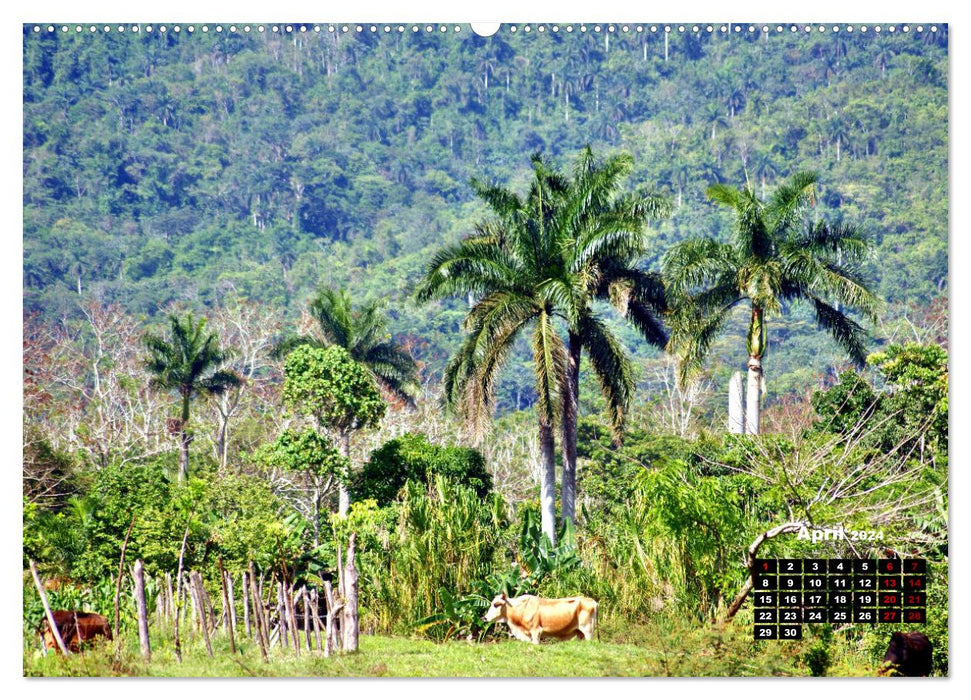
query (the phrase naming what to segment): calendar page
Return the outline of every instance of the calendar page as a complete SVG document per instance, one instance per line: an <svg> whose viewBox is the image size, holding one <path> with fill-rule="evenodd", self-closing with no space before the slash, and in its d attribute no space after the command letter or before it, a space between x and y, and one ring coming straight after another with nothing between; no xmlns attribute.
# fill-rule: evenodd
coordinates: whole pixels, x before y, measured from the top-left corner
<svg viewBox="0 0 971 700"><path fill-rule="evenodd" d="M170 677L945 677L949 675L949 25L915 5L911 21L834 22L650 22L650 6L584 23L335 22L321 5L299 16L310 21L80 22L85 9L22 23L23 675Z"/></svg>

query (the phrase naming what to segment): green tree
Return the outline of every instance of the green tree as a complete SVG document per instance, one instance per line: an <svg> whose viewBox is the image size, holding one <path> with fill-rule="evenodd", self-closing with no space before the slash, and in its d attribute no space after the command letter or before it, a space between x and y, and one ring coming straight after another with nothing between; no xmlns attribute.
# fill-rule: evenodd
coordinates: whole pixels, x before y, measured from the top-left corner
<svg viewBox="0 0 971 700"><path fill-rule="evenodd" d="M492 400L493 380L519 329L536 321L533 348L540 416L540 441L543 464L542 503L543 531L553 539L553 426L558 411L562 417L564 460L562 498L564 520L574 520L577 413L581 354L586 349L607 403L612 425L619 434L623 426L634 384L630 361L620 340L610 330L593 305L598 299L612 302L651 344L663 345L667 338L655 314L666 307L660 277L640 270L637 263L645 251L645 223L666 211L666 202L657 196L617 195L621 180L632 170L632 158L623 154L599 163L587 147L576 160L572 179L561 175L539 156L532 157L533 177L526 199L499 187L474 186L498 216L457 246L443 250L433 261L417 294L420 301L451 294L483 295L467 316L466 327L471 333L446 373L446 390L472 401L479 416ZM565 347L551 323L557 317L565 321L570 339Z"/></svg>
<svg viewBox="0 0 971 700"><path fill-rule="evenodd" d="M447 366L443 382L446 403L461 409L480 435L493 409L495 381L518 336L532 327L531 346L536 383L538 434L541 459L541 508L542 530L553 542L555 538L555 494L554 429L561 402L561 386L566 359L566 349L554 326L555 306L547 282L558 275L562 264L554 222L554 199L563 192L565 185L559 178L550 177L539 157L533 159L534 175L526 198L498 186L488 186L473 179L472 188L492 208L493 219L476 225L476 232L458 243L440 250L432 259L414 295L420 303L454 295L478 297L464 320L465 340Z"/></svg>
<svg viewBox="0 0 971 700"><path fill-rule="evenodd" d="M319 429L329 432L336 437L341 455L344 459L350 460L351 436L357 431L376 426L384 414L386 407L369 371L361 364L353 360L347 350L338 346L322 348L303 345L294 349L286 358L284 367L285 375L283 391L283 403L296 413L312 417L316 422ZM349 505L349 494L345 480L341 480L339 491L339 512L342 517L346 515Z"/></svg>
<svg viewBox="0 0 971 700"><path fill-rule="evenodd" d="M817 322L860 365L866 360L864 328L839 309L839 305L855 308L869 320L875 322L879 303L859 273L859 266L870 250L870 242L853 227L841 223L809 222L801 232L795 231L806 206L814 201L817 175L803 171L779 186L767 202L760 201L750 187L742 191L719 183L707 188L708 198L733 210L736 220L731 243L721 243L709 238L692 239L678 244L665 255L662 263L668 288L676 306L669 349L678 357L682 382L700 368L711 345L736 305L748 301L751 310L747 336L748 366L746 433L759 433L762 362L767 340L767 320L782 311L783 302L804 300L812 304Z"/></svg>
<svg viewBox="0 0 971 700"><path fill-rule="evenodd" d="M568 350L563 386L562 431L563 463L561 498L562 520L574 521L575 515L578 410L581 356L585 349L605 399L615 437L623 431L634 387L633 370L626 350L595 308L595 301L610 302L640 333L647 343L662 348L668 340L659 317L667 308L661 275L641 270L640 261L647 252L646 224L668 213L668 202L656 195L618 194L622 182L634 166L630 155L617 155L598 163L588 146L577 157L572 176L553 206L553 225L561 261L555 276L543 285L545 293L555 301L558 314L564 318L568 327ZM545 176L558 181L562 176L546 169Z"/></svg>
<svg viewBox="0 0 971 700"><path fill-rule="evenodd" d="M262 445L254 455L256 461L266 466L278 468L306 482L306 486L296 485L292 488L283 488L285 496L296 490L303 496L289 499L300 513L310 522L313 529L313 547L320 546L320 534L325 501L335 482L342 483L347 481L348 459L337 450L330 439L311 428L300 431L285 430L274 442Z"/></svg>
<svg viewBox="0 0 971 700"><path fill-rule="evenodd" d="M391 440L372 452L369 460L355 476L351 490L354 500L373 499L381 506L387 505L395 499L401 489L408 480L431 484L438 473L456 484L474 489L480 498L484 498L492 491L492 479L486 467L484 458L480 452L472 448L457 446L445 446L431 443L425 435L408 433Z"/></svg>
<svg viewBox="0 0 971 700"><path fill-rule="evenodd" d="M379 302L373 302L357 309L353 308L350 295L345 289L320 288L309 304L309 310L319 327L321 339L303 336L286 339L277 346L275 354L282 355L303 344L321 347L336 345L348 351L353 359L369 369L379 384L396 397L411 405L414 401L414 396L420 385L417 365L409 353L393 341L387 331L387 321L381 313Z"/></svg>
<svg viewBox="0 0 971 700"><path fill-rule="evenodd" d="M217 334L207 332L205 318L194 319L191 313L180 318L177 314L169 314L170 333L168 339L151 333L146 334L143 340L149 354L145 364L152 377L150 386L159 390L176 391L181 399L181 413L178 423L181 451L178 475L179 482L188 477L189 449L192 437L188 427L191 399L199 395L218 395L233 387L240 386L241 379L232 371L218 369L226 358L226 353L220 349Z"/></svg>

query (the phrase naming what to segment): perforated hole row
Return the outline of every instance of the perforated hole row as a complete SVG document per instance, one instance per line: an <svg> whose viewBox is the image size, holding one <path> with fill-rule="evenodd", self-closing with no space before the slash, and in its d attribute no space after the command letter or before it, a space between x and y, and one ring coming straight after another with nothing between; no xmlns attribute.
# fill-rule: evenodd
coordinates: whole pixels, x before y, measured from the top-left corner
<svg viewBox="0 0 971 700"><path fill-rule="evenodd" d="M715 25L708 24L676 25L614 24L520 25L501 25L499 32L518 33L579 32L664 33L772 33L837 33L842 32L879 33L939 32L938 25L891 24L887 25L790 24L754 25L727 24ZM301 24L207 25L152 25L126 24L110 25L49 25L33 25L32 32L91 33L127 32L136 33L196 32L209 33L267 33L318 33L322 32L387 34L396 33L458 33L471 30L460 25L430 24L341 24L311 25Z"/></svg>

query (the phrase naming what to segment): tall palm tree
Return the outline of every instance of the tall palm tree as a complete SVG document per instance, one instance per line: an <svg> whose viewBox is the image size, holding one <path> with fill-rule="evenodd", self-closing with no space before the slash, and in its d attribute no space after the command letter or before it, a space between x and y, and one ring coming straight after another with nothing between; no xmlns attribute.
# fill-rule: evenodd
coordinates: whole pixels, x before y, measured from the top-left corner
<svg viewBox="0 0 971 700"><path fill-rule="evenodd" d="M851 226L818 222L800 227L805 207L814 202L817 174L801 171L777 188L767 202L759 201L752 189L738 190L718 183L708 188L707 195L714 202L733 209L736 219L732 242L724 244L708 238L687 240L668 251L662 262L668 290L676 308L669 348L679 359L682 382L700 368L711 345L736 305L747 301L751 307L747 338L748 362L746 433L759 433L762 362L766 347L768 317L781 313L783 303L802 299L813 306L818 325L827 331L857 364L865 361L865 332L863 327L840 310L840 305L854 308L873 323L880 304L860 277L859 264L869 254L870 242Z"/></svg>
<svg viewBox="0 0 971 700"><path fill-rule="evenodd" d="M534 159L535 178L525 199L505 189L472 181L473 190L492 208L494 218L476 226L475 233L435 254L414 294L421 304L436 299L474 294L477 299L464 320L466 338L446 368L444 380L445 401L453 407L460 407L480 435L493 409L495 381L519 334L530 332L536 382L538 433L541 458L541 527L552 543L555 539L555 503L554 428L560 404L560 392L566 353L561 339L554 328L555 305L544 292L543 283L556 275L560 263L552 220L554 199L565 189L565 183L547 174L541 161Z"/></svg>
<svg viewBox="0 0 971 700"><path fill-rule="evenodd" d="M387 331L387 322L381 312L379 303L374 302L357 309L353 308L350 296L345 289L321 288L308 304L309 311L318 324L320 337L297 336L283 340L274 351L275 356L283 356L298 345L307 344L324 347L331 345L337 345L347 350L353 359L368 368L379 384L397 398L412 406L420 384L416 362L407 351L393 341Z"/></svg>
<svg viewBox="0 0 971 700"><path fill-rule="evenodd" d="M558 414L562 416L564 463L561 495L563 520L574 520L577 416L581 354L586 349L606 400L614 430L622 431L634 385L631 363L623 346L594 307L596 300L609 300L654 344L663 346L667 338L655 314L664 309L664 290L660 278L635 266L645 250L644 223L666 211L666 201L658 197L616 196L619 183L632 169L630 156L617 156L599 164L588 147L578 156L572 179L562 176L537 155L532 158L534 176L526 199L502 189L476 185L478 194L489 203L498 217L453 249L447 249L434 259L418 292L418 300L472 292L481 297L468 314L466 328L470 335L446 372L446 394L453 402L464 401L480 419L488 417L494 378L518 330L535 322L533 345L539 399L540 441L543 463L543 530L553 539L553 425ZM552 326L554 317L564 320L569 338L566 348Z"/></svg>
<svg viewBox="0 0 971 700"><path fill-rule="evenodd" d="M192 439L188 429L191 399L198 395L218 395L233 387L239 386L242 380L232 371L219 369L226 358L226 353L220 349L216 334L207 332L205 318L194 319L191 313L181 318L173 313L168 316L169 326L169 339L150 333L145 334L143 341L149 354L145 361L145 366L152 376L151 386L156 389L178 392L181 399L181 417L178 424L181 448L178 480L183 481L188 475L189 445Z"/></svg>
<svg viewBox="0 0 971 700"><path fill-rule="evenodd" d="M611 332L593 304L597 301L608 301L638 330L648 343L663 348L668 339L658 316L666 310L665 292L659 275L641 270L637 264L647 251L646 224L667 214L670 208L666 200L656 195L618 195L619 186L634 166L629 155L617 155L599 164L588 146L577 157L572 176L554 209L553 223L560 256L557 275L544 284L546 294L555 301L557 313L565 319L568 332L567 358L563 386L562 434L563 462L561 497L561 519L574 521L575 513L579 374L582 351L586 350L606 401L615 436L622 432L634 387L634 380L630 360L622 343Z"/></svg>

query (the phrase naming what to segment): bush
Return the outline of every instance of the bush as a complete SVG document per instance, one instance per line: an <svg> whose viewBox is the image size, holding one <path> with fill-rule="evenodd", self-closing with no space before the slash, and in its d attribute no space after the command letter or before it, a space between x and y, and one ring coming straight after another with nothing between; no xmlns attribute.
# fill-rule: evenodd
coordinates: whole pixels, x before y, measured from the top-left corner
<svg viewBox="0 0 971 700"><path fill-rule="evenodd" d="M388 505L396 498L406 482L411 481L427 484L433 483L435 475L440 475L455 483L473 489L480 498L486 497L492 490L492 478L486 469L484 457L475 449L457 446L443 446L430 443L424 434L407 433L384 444L373 452L370 459L355 476L351 488L352 497L356 500L374 499L380 505Z"/></svg>

